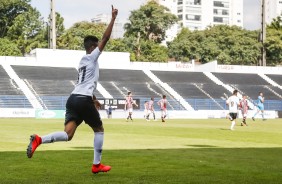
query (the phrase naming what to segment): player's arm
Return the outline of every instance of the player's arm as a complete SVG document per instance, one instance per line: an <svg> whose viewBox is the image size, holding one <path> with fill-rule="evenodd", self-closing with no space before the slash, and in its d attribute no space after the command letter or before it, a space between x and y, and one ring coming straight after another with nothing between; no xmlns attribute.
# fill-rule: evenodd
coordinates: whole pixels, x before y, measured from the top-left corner
<svg viewBox="0 0 282 184"><path fill-rule="evenodd" d="M264 102L264 97L260 97L262 98L260 99L263 104Z"/></svg>
<svg viewBox="0 0 282 184"><path fill-rule="evenodd" d="M118 10L113 7L113 4L112 6L112 17L110 22L105 32L104 33L100 43L98 45L99 50L102 51L106 45L108 41L110 38L114 24L116 18L118 13Z"/></svg>

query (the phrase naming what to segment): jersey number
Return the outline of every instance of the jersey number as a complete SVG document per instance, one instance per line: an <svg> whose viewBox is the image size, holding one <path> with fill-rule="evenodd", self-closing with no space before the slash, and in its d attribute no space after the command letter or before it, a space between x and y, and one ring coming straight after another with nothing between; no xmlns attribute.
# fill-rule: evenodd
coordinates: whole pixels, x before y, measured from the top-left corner
<svg viewBox="0 0 282 184"><path fill-rule="evenodd" d="M79 74L78 72L78 78L77 83L80 83L84 81L85 79L86 70L86 66L84 66L78 69ZM81 80L80 78L81 75Z"/></svg>
<svg viewBox="0 0 282 184"><path fill-rule="evenodd" d="M234 106L234 102L232 100L231 105L232 108Z"/></svg>

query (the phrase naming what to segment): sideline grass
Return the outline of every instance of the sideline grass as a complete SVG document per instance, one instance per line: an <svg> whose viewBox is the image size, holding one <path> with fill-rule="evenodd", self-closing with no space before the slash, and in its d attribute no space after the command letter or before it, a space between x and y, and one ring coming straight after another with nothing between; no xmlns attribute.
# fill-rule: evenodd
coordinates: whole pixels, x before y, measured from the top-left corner
<svg viewBox="0 0 282 184"><path fill-rule="evenodd" d="M221 119L203 120L169 120L164 124L160 122L147 122L143 120L137 120L132 123L121 120L104 120L104 125L106 130L103 156L103 162L112 166L112 170L108 173L100 173L94 176L90 170L93 157L93 133L86 124L79 127L74 138L71 142L50 144L40 146L32 159L27 159L25 151L30 134L37 133L41 135L55 131L63 130L63 120L22 119L0 119L0 164L1 168L0 177L0 183L122 183L231 183L282 183L282 131L282 124L281 119L250 122L250 126L246 127L235 126L235 131L228 130L230 123L226 120Z"/></svg>

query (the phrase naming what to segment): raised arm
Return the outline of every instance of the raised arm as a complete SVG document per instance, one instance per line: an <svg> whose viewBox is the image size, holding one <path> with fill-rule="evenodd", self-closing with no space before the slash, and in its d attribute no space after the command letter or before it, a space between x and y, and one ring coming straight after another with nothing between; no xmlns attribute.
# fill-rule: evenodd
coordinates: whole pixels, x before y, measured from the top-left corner
<svg viewBox="0 0 282 184"><path fill-rule="evenodd" d="M102 51L106 45L108 41L110 38L112 31L114 23L118 13L118 10L113 7L113 4L112 6L112 17L110 22L105 32L104 33L100 43L98 45L99 50Z"/></svg>

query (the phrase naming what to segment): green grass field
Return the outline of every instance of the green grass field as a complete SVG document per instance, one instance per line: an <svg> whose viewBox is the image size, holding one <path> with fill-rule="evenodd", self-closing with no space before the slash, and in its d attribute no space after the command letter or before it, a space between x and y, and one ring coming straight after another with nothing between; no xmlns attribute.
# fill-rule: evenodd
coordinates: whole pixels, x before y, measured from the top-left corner
<svg viewBox="0 0 282 184"><path fill-rule="evenodd" d="M183 183L192 183L241 184L245 183L252 184L263 184L282 183L282 119L264 121L258 120L254 122L249 120L249 127L241 127L238 122L234 132L229 130L230 122L225 119L195 120L169 120L165 123L150 121L136 120L132 123L121 120L104 120L105 138L102 162L112 166L112 170L107 173L100 173L95 175L91 173L91 165L93 158L93 132L86 124L80 126L71 142L63 142L41 145L35 153L32 159L28 159L25 152L29 139L29 135L35 133L42 135L55 131L63 131L63 120L21 119L0 119L0 183L97 183L101 184L105 183L122 184L130 183L135 184L157 183L161 184L168 183L178 184Z"/></svg>

